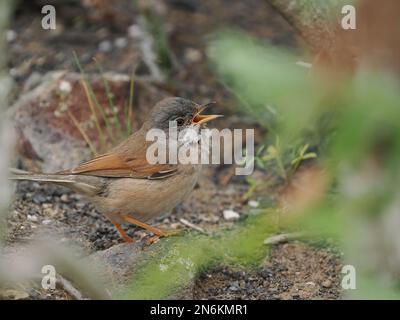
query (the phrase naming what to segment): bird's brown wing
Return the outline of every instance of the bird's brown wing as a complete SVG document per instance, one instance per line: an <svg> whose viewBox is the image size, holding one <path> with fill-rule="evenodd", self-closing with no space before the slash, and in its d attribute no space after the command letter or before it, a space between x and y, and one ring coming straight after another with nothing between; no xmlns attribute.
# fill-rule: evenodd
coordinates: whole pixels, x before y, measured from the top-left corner
<svg viewBox="0 0 400 320"><path fill-rule="evenodd" d="M159 179L165 178L175 174L178 166L170 164L151 164L147 161L146 156L147 144L136 142L140 140L140 136L135 136L124 142L106 154L102 155L84 163L70 171L69 173L76 174L80 174L104 177L127 177L136 178Z"/></svg>
<svg viewBox="0 0 400 320"><path fill-rule="evenodd" d="M126 156L114 153L110 153L95 158L71 170L71 174L81 174L105 177L126 177L137 178L160 179L168 177L176 173L176 165L164 164L149 164L145 157L126 157Z"/></svg>

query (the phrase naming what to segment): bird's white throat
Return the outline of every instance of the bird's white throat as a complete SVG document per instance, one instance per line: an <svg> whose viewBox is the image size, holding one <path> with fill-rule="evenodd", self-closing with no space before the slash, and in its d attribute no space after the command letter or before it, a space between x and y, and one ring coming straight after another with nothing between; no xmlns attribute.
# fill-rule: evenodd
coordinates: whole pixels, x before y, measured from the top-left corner
<svg viewBox="0 0 400 320"><path fill-rule="evenodd" d="M197 144L199 143L201 138L200 127L199 125L193 125L186 128L179 134L178 139L180 145L188 146L190 145Z"/></svg>

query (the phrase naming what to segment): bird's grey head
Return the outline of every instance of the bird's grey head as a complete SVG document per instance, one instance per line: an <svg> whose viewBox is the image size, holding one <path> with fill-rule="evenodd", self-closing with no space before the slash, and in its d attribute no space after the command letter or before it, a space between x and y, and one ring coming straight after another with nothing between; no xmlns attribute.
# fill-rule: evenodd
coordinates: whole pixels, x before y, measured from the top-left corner
<svg viewBox="0 0 400 320"><path fill-rule="evenodd" d="M182 129L191 125L195 116L200 110L201 106L190 100L178 97L170 97L162 100L156 104L150 113L147 119L147 126L154 128L158 128L164 130L168 130L170 121L175 121L178 129Z"/></svg>
<svg viewBox="0 0 400 320"><path fill-rule="evenodd" d="M174 122L177 127L178 131L180 131L192 126L199 128L204 126L207 122L222 116L220 115L205 115L201 113L210 105L215 103L213 102L204 105L200 105L190 100L178 97L172 97L170 98L166 98L157 103L151 111L143 125L143 130L149 130L155 128L167 131L170 125L170 122Z"/></svg>

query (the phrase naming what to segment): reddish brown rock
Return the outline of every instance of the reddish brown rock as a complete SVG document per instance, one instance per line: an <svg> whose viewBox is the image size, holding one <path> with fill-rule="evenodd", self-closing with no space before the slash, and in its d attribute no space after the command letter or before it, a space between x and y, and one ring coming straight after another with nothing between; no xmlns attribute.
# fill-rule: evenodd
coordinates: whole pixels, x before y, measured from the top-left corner
<svg viewBox="0 0 400 320"><path fill-rule="evenodd" d="M87 75L88 82L92 88L98 102L112 128L110 134L106 127L106 121L93 99L93 112L88 101L82 80L82 75L63 71L56 71L48 74L41 79L40 84L21 94L19 98L11 109L12 118L15 124L17 134L18 146L17 150L20 155L26 158L41 161L42 170L49 172L71 167L90 157L92 153L80 129L82 129L98 153L103 152L126 136L125 114L127 105L129 105L130 87L130 77L122 74L107 73L103 76L107 79L112 95L114 110L110 107L103 79L99 74ZM143 80L137 79L134 84L134 91L131 123L134 131L138 128L149 110L158 101L166 96L165 92ZM119 130L115 119L120 123L122 134ZM79 129L73 118L79 125ZM99 125L97 127L96 117Z"/></svg>

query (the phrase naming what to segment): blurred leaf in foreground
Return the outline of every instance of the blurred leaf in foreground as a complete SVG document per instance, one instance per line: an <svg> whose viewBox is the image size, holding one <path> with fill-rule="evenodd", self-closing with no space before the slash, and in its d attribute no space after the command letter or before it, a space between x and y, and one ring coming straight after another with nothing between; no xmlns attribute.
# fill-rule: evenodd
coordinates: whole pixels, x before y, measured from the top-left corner
<svg viewBox="0 0 400 320"><path fill-rule="evenodd" d="M315 72L311 73L295 64L296 58L285 50L268 47L240 34L224 33L215 39L210 50L210 55L222 80L240 94L253 109L251 113L262 123L261 113L268 112L267 105L272 105L277 112L277 127L272 129L278 137L283 137L283 144L299 138L306 139L309 128L318 126L318 121L329 115L332 120L329 125L331 129L319 140L327 145L319 161L319 165L327 178L326 189L320 189L321 196L315 198L308 205L296 206L285 215L285 220L294 222L311 231L336 236L346 253L346 261L357 267L359 288L352 293L352 297L400 297L397 283L400 264L400 239L390 226L400 223L400 206L396 205L400 189L399 159L400 155L400 95L398 79L389 74L360 64L356 72L345 77L328 81ZM266 157L273 158L277 155L270 145ZM312 184L303 187L313 188ZM320 186L316 179L314 185Z"/></svg>
<svg viewBox="0 0 400 320"><path fill-rule="evenodd" d="M277 226L274 211L265 210L261 213L250 217L244 222L234 229L220 232L212 236L204 235L186 235L182 237L165 239L159 244L160 248L154 252L150 258L144 260L132 277L132 281L127 291L122 293L120 297L126 299L160 299L170 297L179 290L188 285L192 279L205 269L216 264L224 265L253 267L258 265L266 255L268 248L263 244L263 240L275 231Z"/></svg>

